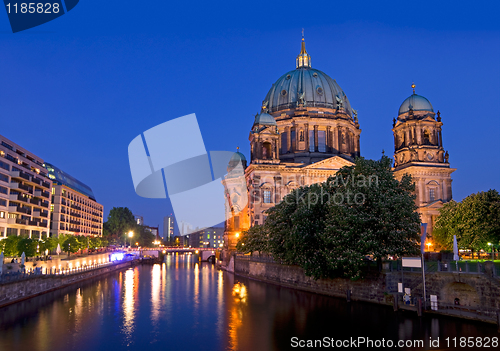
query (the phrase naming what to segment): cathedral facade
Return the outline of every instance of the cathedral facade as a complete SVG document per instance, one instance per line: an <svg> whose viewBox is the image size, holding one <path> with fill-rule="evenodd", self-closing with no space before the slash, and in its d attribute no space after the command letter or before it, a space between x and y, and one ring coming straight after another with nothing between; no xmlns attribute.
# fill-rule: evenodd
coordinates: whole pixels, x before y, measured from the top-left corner
<svg viewBox="0 0 500 351"><path fill-rule="evenodd" d="M231 159L230 168L239 163L243 166L246 189L237 189L237 179L225 179L227 219L225 225L224 246L227 251L234 250L240 234L255 225L264 223L267 210L277 204L289 193L299 187L321 182L334 175L341 167L353 165L356 157L360 156L360 127L356 111L352 108L346 95L336 81L323 72L312 68L310 55L306 51L305 42L302 37L301 50L296 59L296 68L282 75L272 86L262 103L260 113L256 115L249 134L251 154L248 166L245 156L239 152ZM442 123L439 111L435 114L430 101L414 92L400 106L398 117L393 119L393 128L395 148L394 176L400 179L406 172L415 179L418 210L424 223L429 223L430 229L440 207L446 202L451 200L451 174L454 170L449 167L448 155L443 148L441 134ZM248 201L241 202L241 196L248 196Z"/></svg>

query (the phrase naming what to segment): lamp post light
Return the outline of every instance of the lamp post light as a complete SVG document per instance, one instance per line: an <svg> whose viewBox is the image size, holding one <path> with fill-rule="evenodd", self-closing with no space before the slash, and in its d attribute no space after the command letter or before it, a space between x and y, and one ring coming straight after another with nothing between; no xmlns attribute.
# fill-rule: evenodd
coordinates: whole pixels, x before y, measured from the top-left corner
<svg viewBox="0 0 500 351"><path fill-rule="evenodd" d="M129 245L131 248L131 241L134 234L133 231L129 231L128 235L129 239Z"/></svg>

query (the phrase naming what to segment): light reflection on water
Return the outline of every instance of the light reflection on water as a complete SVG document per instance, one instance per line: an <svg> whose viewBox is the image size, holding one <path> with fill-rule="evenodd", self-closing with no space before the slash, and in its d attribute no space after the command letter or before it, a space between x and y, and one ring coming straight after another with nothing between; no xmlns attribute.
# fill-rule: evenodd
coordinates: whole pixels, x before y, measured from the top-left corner
<svg viewBox="0 0 500 351"><path fill-rule="evenodd" d="M290 339L294 336L304 339L317 339L325 337L344 338L363 336L375 339L398 340L477 336L498 336L495 326L441 318L418 318L415 314L393 313L392 308L360 303L347 303L343 300L292 290L239 277L216 269L211 264L194 262L191 255L167 255L166 263L140 266L67 288L0 309L0 350L44 351L123 350L254 350L262 351L290 349Z"/></svg>

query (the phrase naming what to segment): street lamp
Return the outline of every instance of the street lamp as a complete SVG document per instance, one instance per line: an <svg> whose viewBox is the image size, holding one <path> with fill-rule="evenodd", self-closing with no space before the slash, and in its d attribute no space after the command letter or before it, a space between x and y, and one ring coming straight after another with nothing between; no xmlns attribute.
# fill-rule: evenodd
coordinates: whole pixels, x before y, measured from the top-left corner
<svg viewBox="0 0 500 351"><path fill-rule="evenodd" d="M129 239L130 237L129 243L130 245L129 246L131 247L131 241L134 234L133 231L130 231L128 234Z"/></svg>

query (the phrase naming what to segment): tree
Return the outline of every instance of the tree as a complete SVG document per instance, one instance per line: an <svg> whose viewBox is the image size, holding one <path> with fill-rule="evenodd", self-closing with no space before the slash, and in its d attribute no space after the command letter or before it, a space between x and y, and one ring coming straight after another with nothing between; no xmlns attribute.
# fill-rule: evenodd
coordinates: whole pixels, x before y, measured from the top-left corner
<svg viewBox="0 0 500 351"><path fill-rule="evenodd" d="M128 243L128 237L127 235L129 231L133 231L137 225L134 216L130 210L126 207L113 207L110 211L108 218L103 227L103 235L111 242L116 243L120 241L124 243Z"/></svg>
<svg viewBox="0 0 500 351"><path fill-rule="evenodd" d="M68 256L70 253L74 253L80 250L83 246L83 245L78 239L76 236L69 235L66 239L61 246L61 249L66 252L68 252Z"/></svg>
<svg viewBox="0 0 500 351"><path fill-rule="evenodd" d="M56 249L59 242L58 239L57 239L53 237L49 237L47 238L46 238L41 242L40 249L41 252L47 250L50 252L51 252Z"/></svg>
<svg viewBox="0 0 500 351"><path fill-rule="evenodd" d="M418 254L420 217L416 210L414 193L415 188L410 176L404 176L401 181L396 180L391 169L391 160L385 156L379 161L357 158L354 166L344 167L338 171L335 177L330 177L326 182L296 189L275 206L268 211L268 216L262 229L256 229L243 239L249 242L256 242L250 249L260 247L269 251L274 257L286 264L298 265L304 268L305 274L315 278L334 277L347 277L353 279L361 277L364 258L370 255L380 263L383 258L389 255L397 256Z"/></svg>
<svg viewBox="0 0 500 351"><path fill-rule="evenodd" d="M259 254L264 252L265 253L269 252L268 243L268 236L265 225L255 225L248 230L242 233L241 237L237 244L237 250L244 253L249 253L257 251Z"/></svg>
<svg viewBox="0 0 500 351"><path fill-rule="evenodd" d="M440 214L437 219L434 227L433 236L434 239L441 247L452 250L453 246L453 235L456 235L458 248L469 249L473 252L478 252L482 249L489 250L488 243L489 242L497 246L500 242L500 195L497 190L489 190L486 192L479 192L476 194L471 194L460 202L451 201L443 206L440 210Z"/></svg>
<svg viewBox="0 0 500 351"><path fill-rule="evenodd" d="M26 257L33 257L37 255L37 246L39 245L39 241L37 240L32 239L28 238L22 238L18 241L17 246L17 250L20 255L24 252Z"/></svg>
<svg viewBox="0 0 500 351"><path fill-rule="evenodd" d="M18 247L18 243L21 239L21 237L17 236L8 236L7 238L0 241L0 243L4 245L3 246L2 250L3 250L5 256L10 257L14 257L19 255Z"/></svg>

